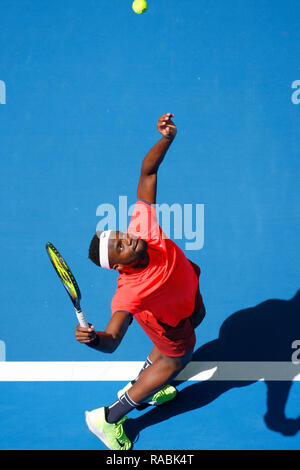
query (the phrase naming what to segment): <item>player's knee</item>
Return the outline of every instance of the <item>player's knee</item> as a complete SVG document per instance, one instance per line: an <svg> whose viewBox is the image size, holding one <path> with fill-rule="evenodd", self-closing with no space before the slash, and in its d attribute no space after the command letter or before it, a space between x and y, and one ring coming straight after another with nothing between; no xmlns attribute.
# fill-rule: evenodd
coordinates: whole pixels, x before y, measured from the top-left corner
<svg viewBox="0 0 300 470"><path fill-rule="evenodd" d="M163 358L164 354L160 352L158 348L155 346L154 345L148 357L152 363L152 364L159 360L161 360Z"/></svg>
<svg viewBox="0 0 300 470"><path fill-rule="evenodd" d="M174 372L179 372L184 366L183 361L179 358L180 359L176 359L174 365Z"/></svg>
<svg viewBox="0 0 300 470"><path fill-rule="evenodd" d="M169 372L173 374L174 373L179 371L182 369L183 365L182 361L180 357L164 357L163 360L165 364L165 365L168 369Z"/></svg>

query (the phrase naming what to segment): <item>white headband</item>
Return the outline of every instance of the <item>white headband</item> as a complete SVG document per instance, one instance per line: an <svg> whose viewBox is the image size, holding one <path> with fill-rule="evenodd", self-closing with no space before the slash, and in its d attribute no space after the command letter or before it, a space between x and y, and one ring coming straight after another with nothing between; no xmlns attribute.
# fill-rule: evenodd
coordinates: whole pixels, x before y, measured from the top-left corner
<svg viewBox="0 0 300 470"><path fill-rule="evenodd" d="M106 230L101 233L99 239L99 255L100 265L103 269L104 268L110 269L108 253L108 243L111 230Z"/></svg>

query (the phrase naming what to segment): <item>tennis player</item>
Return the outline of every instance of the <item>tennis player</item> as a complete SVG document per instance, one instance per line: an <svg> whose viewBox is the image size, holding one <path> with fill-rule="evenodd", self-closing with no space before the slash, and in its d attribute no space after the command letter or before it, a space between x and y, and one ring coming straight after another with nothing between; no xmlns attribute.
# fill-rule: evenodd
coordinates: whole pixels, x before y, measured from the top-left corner
<svg viewBox="0 0 300 470"><path fill-rule="evenodd" d="M129 412L135 408L142 408L145 404L157 406L174 399L177 393L176 388L168 384L190 361L196 341L194 328L201 323L205 315L205 309L199 287L200 268L188 259L180 248L164 234L158 223L155 210L157 181L157 171L177 133L176 127L172 119L175 115L168 113L159 118L157 128L162 137L151 149L143 160L137 191L137 201L126 233L108 230L95 234L90 244L89 257L95 264L103 268L117 270L119 274L117 289L111 303L112 316L104 332L96 331L91 324L89 329L76 325L75 334L76 340L102 352L113 353L119 345L133 319L137 321L152 341L154 346L137 378L129 383L118 394L118 399L108 406L98 408L86 413L86 421L89 428L110 450L129 450L132 444L125 433L123 426Z"/></svg>

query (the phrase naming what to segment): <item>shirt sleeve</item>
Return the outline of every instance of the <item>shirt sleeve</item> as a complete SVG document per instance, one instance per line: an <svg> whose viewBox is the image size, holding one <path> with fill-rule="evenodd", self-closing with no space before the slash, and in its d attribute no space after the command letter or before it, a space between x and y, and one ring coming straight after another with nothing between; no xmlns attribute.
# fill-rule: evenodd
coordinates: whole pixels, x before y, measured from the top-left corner
<svg viewBox="0 0 300 470"><path fill-rule="evenodd" d="M148 243L154 245L161 243L162 238L166 238L161 228L158 223L155 205L139 199L136 203L127 232L144 240Z"/></svg>
<svg viewBox="0 0 300 470"><path fill-rule="evenodd" d="M129 294L129 289L123 289L118 287L113 298L111 302L111 311L112 315L117 311L121 311L129 313L133 315L141 311L142 307L141 302L136 298L132 298Z"/></svg>

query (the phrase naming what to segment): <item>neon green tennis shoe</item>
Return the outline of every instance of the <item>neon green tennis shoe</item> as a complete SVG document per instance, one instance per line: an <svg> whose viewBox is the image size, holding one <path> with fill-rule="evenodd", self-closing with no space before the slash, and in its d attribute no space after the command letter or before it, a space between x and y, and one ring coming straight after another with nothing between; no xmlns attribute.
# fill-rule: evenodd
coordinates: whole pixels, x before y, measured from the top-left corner
<svg viewBox="0 0 300 470"><path fill-rule="evenodd" d="M144 403L154 406L158 406L168 402L174 399L178 393L177 389L173 386L169 385L167 385L164 387L153 395L154 396L149 397L144 400ZM119 398L127 391L132 387L133 383L129 382L123 389L118 392L118 398Z"/></svg>
<svg viewBox="0 0 300 470"><path fill-rule="evenodd" d="M131 442L126 435L124 431L123 426L124 421L128 419L125 415L121 420L116 423L108 423L105 418L105 407L100 407L102 408L95 409L89 412L87 410L85 413L85 417L87 425L90 431L96 435L105 445L108 449L113 450L129 450L132 446Z"/></svg>
<svg viewBox="0 0 300 470"><path fill-rule="evenodd" d="M168 402L172 400L176 397L178 393L177 389L173 386L169 385L167 385L153 395L147 402L149 405L158 406Z"/></svg>

